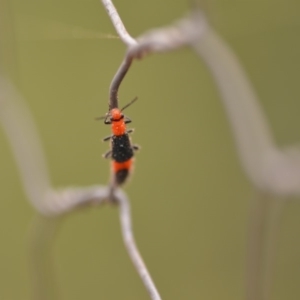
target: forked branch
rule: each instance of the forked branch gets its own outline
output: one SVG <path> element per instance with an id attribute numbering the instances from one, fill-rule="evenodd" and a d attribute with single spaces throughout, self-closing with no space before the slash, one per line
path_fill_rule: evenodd
<path id="1" fill-rule="evenodd" d="M 153 53 L 166 52 L 171 51 L 190 44 L 201 38 L 206 28 L 206 23 L 203 14 L 199 11 L 192 12 L 186 17 L 169 26 L 148 31 L 136 39 L 132 38 L 128 33 L 116 9 L 110 0 L 101 0 L 108 13 L 115 28 L 121 39 L 127 47 L 127 50 L 124 58 L 120 66 L 112 80 L 109 91 L 109 109 L 116 108 L 118 107 L 118 94 L 119 88 L 134 59 L 140 59 L 149 54 Z"/>

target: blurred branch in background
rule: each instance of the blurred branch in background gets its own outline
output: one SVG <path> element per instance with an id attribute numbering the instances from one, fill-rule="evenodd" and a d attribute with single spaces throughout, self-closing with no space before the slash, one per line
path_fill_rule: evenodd
<path id="1" fill-rule="evenodd" d="M 282 150 L 275 143 L 270 129 L 256 94 L 238 60 L 233 52 L 218 35 L 213 29 L 208 28 L 205 35 L 196 43 L 193 46 L 196 51 L 203 59 L 211 73 L 220 92 L 221 96 L 234 136 L 238 154 L 244 169 L 254 187 L 261 191 L 280 197 L 295 196 L 300 195 L 300 148 L 296 147 L 292 147 Z"/>
<path id="2" fill-rule="evenodd" d="M 198 40 L 202 35 L 206 25 L 203 14 L 198 11 L 192 12 L 186 17 L 167 27 L 150 30 L 150 31 L 143 34 L 136 39 L 132 38 L 127 31 L 120 18 L 116 9 L 110 0 L 101 0 L 108 13 L 115 28 L 121 39 L 127 47 L 127 51 L 124 58 L 111 83 L 109 93 L 109 100 L 110 98 L 109 107 L 110 109 L 118 107 L 118 91 L 120 86 L 132 63 L 133 59 L 140 59 L 147 55 L 152 53 L 167 52 L 180 48 Z"/>
<path id="3" fill-rule="evenodd" d="M 52 296 L 56 294 L 51 283 L 55 280 L 49 274 L 49 261 L 50 248 L 54 241 L 54 230 L 58 225 L 60 216 L 79 206 L 90 204 L 102 203 L 107 197 L 108 193 L 108 187 L 97 186 L 88 188 L 71 188 L 57 191 L 52 188 L 48 175 L 43 153 L 33 121 L 29 111 L 26 106 L 24 101 L 18 93 L 10 81 L 0 74 L 0 121 L 8 138 L 21 176 L 21 180 L 26 194 L 30 202 L 40 216 L 39 218 L 40 222 L 33 226 L 34 243 L 31 245 L 33 265 L 33 274 L 34 293 L 35 299 L 53 299 Z M 117 196 L 122 198 L 120 203 L 127 202 L 127 197 L 120 192 Z"/>
<path id="4" fill-rule="evenodd" d="M 232 50 L 222 40 L 214 30 L 208 27 L 203 38 L 192 45 L 195 50 L 203 59 L 212 75 L 219 90 L 233 133 L 239 157 L 245 171 L 257 192 L 256 208 L 250 211 L 249 230 L 247 284 L 247 300 L 271 299 L 270 293 L 277 232 L 284 203 L 281 198 L 300 195 L 300 152 L 298 146 L 281 149 L 275 144 L 269 127 L 257 97 L 246 75 Z M 271 198 L 267 204 L 261 203 L 267 199 Z M 265 265 L 264 271 L 260 269 Z"/>

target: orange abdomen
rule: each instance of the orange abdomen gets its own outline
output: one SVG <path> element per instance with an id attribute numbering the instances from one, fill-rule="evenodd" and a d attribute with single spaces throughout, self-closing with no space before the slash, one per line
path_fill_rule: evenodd
<path id="1" fill-rule="evenodd" d="M 123 184 L 128 177 L 133 164 L 133 160 L 132 158 L 124 162 L 120 162 L 112 161 L 112 167 L 114 175 L 116 182 L 118 185 Z"/>

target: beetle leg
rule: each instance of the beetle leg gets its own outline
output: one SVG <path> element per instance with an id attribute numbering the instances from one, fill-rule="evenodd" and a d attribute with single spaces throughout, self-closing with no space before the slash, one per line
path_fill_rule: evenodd
<path id="1" fill-rule="evenodd" d="M 108 136 L 102 139 L 103 142 L 108 141 L 112 138 L 112 135 L 111 135 L 109 136 Z"/>
<path id="2" fill-rule="evenodd" d="M 107 159 L 108 158 L 110 158 L 112 154 L 112 152 L 113 151 L 109 150 L 104 154 L 102 156 Z"/>

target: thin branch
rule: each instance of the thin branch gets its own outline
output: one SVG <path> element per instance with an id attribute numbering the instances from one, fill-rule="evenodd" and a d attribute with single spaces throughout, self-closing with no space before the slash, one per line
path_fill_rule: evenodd
<path id="1" fill-rule="evenodd" d="M 161 300 L 158 290 L 157 290 L 153 281 L 141 256 L 136 245 L 132 229 L 130 207 L 129 202 L 125 194 L 118 190 L 115 194 L 117 196 L 120 207 L 120 216 L 121 226 L 123 237 L 124 243 L 131 259 L 143 282 L 152 300 Z"/>
<path id="2" fill-rule="evenodd" d="M 83 187 L 66 188 L 59 190 L 53 190 L 48 192 L 42 202 L 42 209 L 43 215 L 49 217 L 60 216 L 70 212 L 75 209 L 85 206 L 89 206 L 102 204 L 109 199 L 110 188 L 108 186 L 104 186 L 96 185 L 97 186 Z"/>
<path id="3" fill-rule="evenodd" d="M 124 43 L 129 48 L 136 45 L 137 41 L 129 35 L 112 1 L 108 0 L 101 0 L 119 36 Z M 114 77 L 111 83 L 109 90 L 109 110 L 114 108 L 118 108 L 118 93 L 119 87 L 121 83 L 129 69 L 131 65 L 133 58 L 131 55 L 126 55 L 122 63 Z"/>
<path id="4" fill-rule="evenodd" d="M 109 110 L 113 109 L 114 108 L 118 108 L 118 92 L 120 85 L 128 71 L 131 65 L 133 60 L 133 56 L 127 55 L 124 59 L 116 73 L 112 80 L 109 90 L 109 100 L 110 98 L 109 105 Z"/>
<path id="5" fill-rule="evenodd" d="M 118 107 L 118 90 L 134 59 L 140 59 L 153 53 L 160 53 L 172 51 L 187 45 L 191 43 L 191 41 L 198 40 L 203 34 L 206 28 L 205 25 L 204 16 L 198 11 L 191 13 L 185 18 L 169 26 L 151 30 L 137 38 L 136 43 L 128 46 L 128 49 L 122 62 L 114 77 L 110 86 L 110 102 L 109 109 L 116 108 Z"/>
<path id="6" fill-rule="evenodd" d="M 136 44 L 136 42 L 128 33 L 112 1 L 108 0 L 101 0 L 108 14 L 111 19 L 114 26 L 119 36 L 124 43 L 128 46 L 132 46 Z"/>
<path id="7" fill-rule="evenodd" d="M 164 27 L 166 28 L 155 29 L 145 33 L 136 40 L 131 37 L 126 30 L 111 0 L 102 0 L 102 2 L 107 11 L 110 18 L 117 32 L 121 39 L 127 47 L 127 51 L 124 59 L 112 80 L 109 91 L 109 110 L 118 107 L 118 90 L 134 59 L 139 59 L 151 53 L 166 52 L 174 50 L 191 43 L 191 41 L 199 38 L 205 30 L 205 23 L 203 20 L 203 15 L 198 11 L 192 13 L 183 19 L 170 26 Z M 200 13 L 202 18 L 198 18 Z"/>

